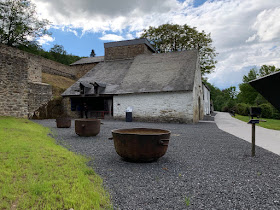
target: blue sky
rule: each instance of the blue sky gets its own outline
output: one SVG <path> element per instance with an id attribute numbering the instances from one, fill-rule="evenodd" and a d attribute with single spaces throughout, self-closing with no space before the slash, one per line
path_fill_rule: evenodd
<path id="1" fill-rule="evenodd" d="M 254 67 L 259 68 L 262 64 L 280 66 L 280 1 L 270 0 L 172 0 L 120 0 L 116 1 L 110 0 L 32 0 L 36 4 L 38 13 L 40 17 L 48 19 L 52 22 L 49 31 L 52 32 L 52 36 L 44 36 L 39 40 L 44 49 L 48 50 L 55 44 L 63 45 L 67 52 L 75 55 L 84 56 L 88 56 L 93 48 L 98 56 L 104 55 L 103 42 L 117 41 L 138 38 L 144 29 L 150 26 L 158 26 L 165 23 L 186 24 L 196 28 L 200 31 L 204 30 L 206 33 L 210 33 L 213 40 L 213 45 L 219 54 L 217 58 L 218 62 L 216 66 L 215 72 L 207 76 L 212 84 L 222 89 L 241 83 L 243 75 L 248 73 L 249 70 Z"/>

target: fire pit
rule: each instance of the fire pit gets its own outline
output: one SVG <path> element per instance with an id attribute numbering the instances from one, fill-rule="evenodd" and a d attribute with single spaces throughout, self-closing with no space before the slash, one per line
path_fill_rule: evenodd
<path id="1" fill-rule="evenodd" d="M 167 130 L 156 129 L 142 128 L 133 128 L 131 129 L 124 129 L 112 130 L 113 137 L 115 149 L 118 155 L 122 156 L 126 160 L 136 162 L 149 162 L 154 161 L 161 157 L 166 153 L 168 146 L 170 136 L 171 132 Z"/>
<path id="2" fill-rule="evenodd" d="M 57 128 L 67 128 L 71 127 L 71 119 L 69 118 L 57 118 L 56 121 Z"/>
<path id="3" fill-rule="evenodd" d="M 75 131 L 77 135 L 82 136 L 87 136 L 85 137 L 92 136 L 96 136 L 100 131 L 100 120 L 98 119 L 79 119 L 75 120 Z"/>

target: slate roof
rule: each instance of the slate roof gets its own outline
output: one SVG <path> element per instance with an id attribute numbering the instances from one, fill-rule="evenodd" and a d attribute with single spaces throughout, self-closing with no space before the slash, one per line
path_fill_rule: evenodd
<path id="1" fill-rule="evenodd" d="M 99 94 L 117 94 L 140 93 L 162 92 L 175 91 L 181 91 L 192 90 L 194 85 L 195 72 L 198 67 L 198 50 L 190 50 L 192 51 L 173 52 L 169 53 L 153 54 L 148 55 L 144 54 L 137 56 L 133 59 L 126 60 L 108 61 L 97 64 L 97 65 L 63 93 L 62 96 L 79 96 L 79 87 L 81 81 L 89 84 L 94 82 L 106 84 L 106 88 Z M 94 94 L 94 90 L 91 91 L 86 94 Z"/>
<path id="2" fill-rule="evenodd" d="M 104 60 L 104 56 L 98 56 L 94 57 L 89 57 L 83 58 L 71 64 L 70 65 L 70 66 L 73 65 L 85 64 L 96 63 L 103 62 Z"/>

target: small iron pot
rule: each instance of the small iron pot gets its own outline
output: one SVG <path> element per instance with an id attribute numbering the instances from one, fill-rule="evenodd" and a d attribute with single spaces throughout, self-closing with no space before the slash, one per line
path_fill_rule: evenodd
<path id="1" fill-rule="evenodd" d="M 100 130 L 100 124 L 101 120 L 97 119 L 78 119 L 76 120 L 75 121 L 75 131 L 77 135 L 82 136 L 88 137 L 91 136 L 95 136 L 99 134 Z"/>
<path id="2" fill-rule="evenodd" d="M 114 146 L 117 154 L 126 160 L 134 162 L 149 162 L 154 161 L 161 157 L 166 153 L 168 146 L 171 132 L 167 130 L 156 129 L 144 128 L 134 128 L 130 129 L 122 129 L 112 130 L 112 135 L 114 136 L 110 139 L 114 139 Z"/>
<path id="3" fill-rule="evenodd" d="M 56 121 L 57 128 L 67 128 L 71 127 L 71 119 L 69 118 L 57 118 Z"/>

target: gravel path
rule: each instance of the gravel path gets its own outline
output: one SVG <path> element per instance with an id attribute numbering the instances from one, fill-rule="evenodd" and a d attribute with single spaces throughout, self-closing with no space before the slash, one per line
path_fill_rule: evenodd
<path id="1" fill-rule="evenodd" d="M 218 129 L 215 123 L 181 124 L 140 123 L 136 122 L 129 123 L 117 121 L 103 121 L 100 134 L 95 137 L 80 137 L 75 134 L 74 127 L 74 121 L 72 121 L 72 127 L 68 129 L 57 129 L 54 120 L 41 120 L 36 122 L 52 129 L 54 136 L 59 142 L 70 150 L 94 158 L 89 164 L 104 180 L 105 186 L 111 195 L 115 209 L 223 209 L 280 209 L 280 157 L 268 151 L 258 147 L 256 149 L 256 157 L 250 157 L 251 145 L 245 141 L 231 135 Z M 107 140 L 111 135 L 111 130 L 119 128 L 129 128 L 132 127 L 143 127 L 167 129 L 172 132 L 170 143 L 166 154 L 156 162 L 150 163 L 132 163 L 123 161 L 115 152 L 113 141 Z"/>

